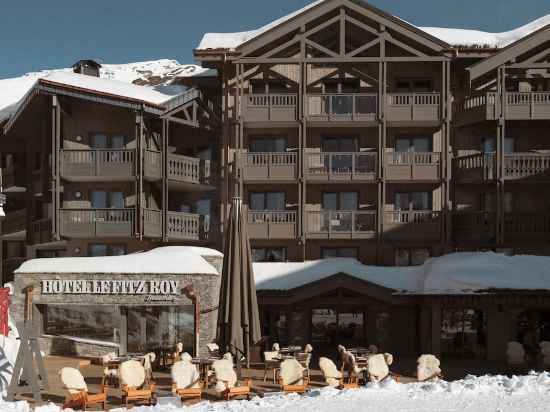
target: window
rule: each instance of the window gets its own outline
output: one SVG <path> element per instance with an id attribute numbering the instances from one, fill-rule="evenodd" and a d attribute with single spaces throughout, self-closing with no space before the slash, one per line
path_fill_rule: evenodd
<path id="1" fill-rule="evenodd" d="M 211 212 L 211 199 L 200 199 L 202 200 L 198 200 L 195 204 L 195 213 L 196 213 L 202 216 L 209 216 Z"/>
<path id="2" fill-rule="evenodd" d="M 264 247 L 260 248 L 252 248 L 252 258 L 254 262 L 286 262 L 287 258 L 286 248 L 282 247 Z"/>
<path id="3" fill-rule="evenodd" d="M 358 255 L 358 251 L 357 248 L 322 248 L 321 253 L 322 259 L 333 258 L 353 258 L 357 259 Z"/>
<path id="4" fill-rule="evenodd" d="M 428 137 L 418 136 L 420 137 L 397 137 L 395 145 L 395 151 L 400 153 L 407 152 L 432 152 L 432 139 Z"/>
<path id="5" fill-rule="evenodd" d="M 433 91 L 431 79 L 401 79 L 396 82 L 396 91 L 399 93 L 428 93 Z"/>
<path id="6" fill-rule="evenodd" d="M 492 153 L 496 152 L 496 142 L 495 138 L 491 137 L 482 139 L 482 151 L 485 153 Z M 515 138 L 511 137 L 506 137 L 504 141 L 504 153 L 513 153 L 515 150 Z"/>
<path id="7" fill-rule="evenodd" d="M 395 195 L 395 209 L 398 211 L 426 211 L 432 209 L 432 198 L 430 192 L 396 192 Z"/>
<path id="8" fill-rule="evenodd" d="M 97 149 L 119 149 L 124 148 L 125 144 L 125 137 L 120 135 L 108 135 L 104 133 L 95 133 L 91 135 L 91 147 Z"/>
<path id="9" fill-rule="evenodd" d="M 124 196 L 123 192 L 115 191 L 104 191 L 92 190 L 91 193 L 91 207 L 95 209 L 99 209 L 112 208 L 120 209 L 124 208 Z"/>
<path id="10" fill-rule="evenodd" d="M 288 92 L 289 88 L 287 84 L 282 80 L 261 80 L 255 79 L 250 81 L 250 92 L 253 94 L 283 94 Z"/>
<path id="11" fill-rule="evenodd" d="M 353 137 L 325 137 L 322 141 L 322 152 L 358 152 L 358 145 L 357 138 Z"/>
<path id="12" fill-rule="evenodd" d="M 483 193 L 481 196 L 481 209 L 486 212 L 496 212 L 496 204 L 497 202 L 495 193 Z M 513 212 L 515 208 L 514 205 L 514 196 L 512 192 L 505 192 L 502 200 L 503 202 L 503 210 L 505 213 L 509 213 Z"/>
<path id="13" fill-rule="evenodd" d="M 358 192 L 328 192 L 323 194 L 322 205 L 324 210 L 339 210 L 352 211 L 358 209 Z"/>
<path id="14" fill-rule="evenodd" d="M 285 137 L 278 137 L 274 136 L 272 137 L 256 137 L 251 139 L 249 150 L 252 153 L 267 153 L 286 152 L 287 148 L 287 141 Z"/>
<path id="15" fill-rule="evenodd" d="M 423 264 L 430 256 L 430 250 L 427 248 L 400 248 L 395 250 L 395 266 L 418 266 Z"/>
<path id="16" fill-rule="evenodd" d="M 486 337 L 487 327 L 486 314 L 483 310 L 477 309 L 468 309 L 459 308 L 455 309 L 442 309 L 441 336 L 441 350 L 442 354 L 462 358 L 475 358 L 484 359 L 486 350 Z"/>
<path id="17" fill-rule="evenodd" d="M 254 192 L 250 194 L 250 210 L 267 210 L 282 211 L 286 209 L 286 194 L 283 192 Z"/>
<path id="18" fill-rule="evenodd" d="M 126 246 L 122 244 L 90 244 L 88 247 L 88 255 L 93 257 L 98 256 L 118 256 L 126 254 Z"/>
<path id="19" fill-rule="evenodd" d="M 120 320 L 119 311 L 116 306 L 102 305 L 89 306 L 73 305 L 45 305 L 43 308 L 43 322 L 44 333 L 50 335 L 66 335 L 75 337 L 92 339 L 107 342 L 120 342 L 119 332 Z"/>

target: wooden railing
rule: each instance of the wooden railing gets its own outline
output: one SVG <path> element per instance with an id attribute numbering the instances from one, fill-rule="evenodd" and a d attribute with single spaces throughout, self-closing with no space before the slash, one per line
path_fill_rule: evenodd
<path id="1" fill-rule="evenodd" d="M 377 172 L 377 153 L 368 153 L 352 152 L 348 153 L 338 152 L 322 152 L 320 153 L 310 153 L 306 154 L 306 173 L 312 175 L 324 175 L 328 174 L 337 175 L 342 174 L 346 175 L 351 174 L 351 175 L 372 174 Z"/>
<path id="2" fill-rule="evenodd" d="M 203 184 L 211 184 L 212 173 L 211 166 L 211 161 L 180 155 L 168 155 L 168 179 L 188 183 Z"/>
<path id="3" fill-rule="evenodd" d="M 454 233 L 460 237 L 469 238 L 477 238 L 481 237 L 486 238 L 491 238 L 495 236 L 496 224 L 496 213 L 484 211 L 466 211 L 464 212 L 456 212 L 453 216 L 453 223 Z"/>
<path id="4" fill-rule="evenodd" d="M 544 213 L 505 213 L 504 218 L 504 233 L 512 235 L 545 235 L 550 236 L 550 214 Z"/>
<path id="5" fill-rule="evenodd" d="M 506 103 L 509 105 L 538 105 L 536 104 L 545 105 L 550 105 L 550 92 L 506 92 Z"/>
<path id="6" fill-rule="evenodd" d="M 2 222 L 2 234 L 9 234 L 18 232 L 26 230 L 26 209 L 21 209 L 19 210 L 6 212 L 6 216 Z"/>
<path id="7" fill-rule="evenodd" d="M 327 210 L 321 211 L 307 211 L 307 229 L 308 233 L 320 233 L 335 234 L 344 232 L 347 233 L 375 233 L 377 226 L 376 211 L 349 211 Z"/>
<path id="8" fill-rule="evenodd" d="M 513 179 L 529 177 L 549 177 L 550 169 L 550 154 L 526 153 L 513 153 L 504 155 L 504 177 Z"/>
<path id="9" fill-rule="evenodd" d="M 250 107 L 293 107 L 297 105 L 297 94 L 250 94 L 245 96 L 245 104 Z"/>
<path id="10" fill-rule="evenodd" d="M 134 230 L 135 213 L 134 209 L 111 209 L 60 209 L 62 235 L 70 237 L 107 237 L 111 236 L 116 237 L 129 237 L 133 236 Z"/>
<path id="11" fill-rule="evenodd" d="M 486 180 L 491 180 L 496 178 L 496 157 L 495 153 L 477 153 L 471 155 L 456 157 L 453 161 L 455 173 L 457 178 L 462 178 Z"/>
<path id="12" fill-rule="evenodd" d="M 117 177 L 126 177 L 135 175 L 135 150 L 111 149 L 87 149 L 83 150 L 61 149 L 61 167 L 62 175 L 67 176 L 94 176 Z"/>
<path id="13" fill-rule="evenodd" d="M 476 93 L 461 100 L 454 102 L 454 111 L 458 113 L 487 106 L 488 105 L 495 105 L 497 101 L 497 93 L 491 92 L 489 93 Z"/>
<path id="14" fill-rule="evenodd" d="M 437 211 L 425 210 L 419 211 L 397 211 L 385 212 L 386 219 L 386 223 L 395 224 L 409 224 L 413 225 L 420 224 L 430 224 L 439 225 L 441 218 L 441 212 Z"/>
<path id="15" fill-rule="evenodd" d="M 391 165 L 432 165 L 439 164 L 441 160 L 441 154 L 438 152 L 392 152 L 385 154 L 386 158 L 386 164 Z"/>
<path id="16" fill-rule="evenodd" d="M 175 240 L 195 240 L 199 241 L 208 239 L 210 228 L 210 221 L 209 216 L 180 212 L 172 212 L 170 210 L 167 214 L 167 222 L 168 238 Z"/>
<path id="17" fill-rule="evenodd" d="M 144 234 L 148 237 L 162 237 L 162 211 L 158 210 L 150 209 L 144 209 L 143 212 Z"/>
<path id="18" fill-rule="evenodd" d="M 436 92 L 432 93 L 392 93 L 388 94 L 388 104 L 391 106 L 439 106 L 441 101 L 441 94 Z"/>
<path id="19" fill-rule="evenodd" d="M 307 96 L 307 112 L 309 116 L 322 116 L 326 115 L 331 116 L 351 116 L 355 115 L 360 116 L 370 116 L 374 118 L 378 112 L 378 95 L 370 93 L 366 94 L 359 93 L 357 94 L 313 94 Z"/>
<path id="20" fill-rule="evenodd" d="M 292 211 L 264 211 L 248 210 L 247 217 L 249 224 L 268 223 L 277 224 L 281 224 L 296 223 L 296 212 Z"/>
<path id="21" fill-rule="evenodd" d="M 275 152 L 253 153 L 250 152 L 241 154 L 241 161 L 243 162 L 243 166 L 281 166 L 296 165 L 297 158 L 297 154 L 294 152 Z"/>
<path id="22" fill-rule="evenodd" d="M 160 179 L 162 176 L 162 165 L 161 152 L 147 149 L 144 152 L 145 174 L 147 177 L 152 178 Z"/>

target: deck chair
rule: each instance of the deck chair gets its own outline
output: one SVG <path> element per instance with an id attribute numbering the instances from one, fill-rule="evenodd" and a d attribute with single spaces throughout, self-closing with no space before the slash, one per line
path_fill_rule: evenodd
<path id="1" fill-rule="evenodd" d="M 173 364 L 181 360 L 181 355 L 183 352 L 183 344 L 182 342 L 178 342 L 176 345 L 174 353 L 172 354 Z"/>
<path id="2" fill-rule="evenodd" d="M 300 363 L 295 359 L 285 359 L 280 366 L 280 373 L 279 382 L 284 393 L 305 393 L 308 389 L 309 383 L 309 379 L 304 376 L 304 369 Z"/>
<path id="3" fill-rule="evenodd" d="M 512 341 L 507 344 L 507 349 L 506 353 L 507 357 L 507 361 L 510 372 L 516 372 L 514 371 L 525 372 L 528 368 L 528 362 L 526 353 L 524 348 L 522 344 L 516 341 Z"/>
<path id="4" fill-rule="evenodd" d="M 366 368 L 358 366 L 354 355 L 350 352 L 344 349 L 345 350 L 341 353 L 342 363 L 341 371 L 343 378 L 342 387 L 346 389 L 359 387 L 359 379 L 363 374 Z M 346 376 L 346 371 L 347 373 L 347 379 Z"/>
<path id="5" fill-rule="evenodd" d="M 214 390 L 225 400 L 229 400 L 236 397 L 241 397 L 243 396 L 250 400 L 251 396 L 251 380 L 249 379 L 245 380 L 243 384 L 239 385 L 236 372 L 235 372 L 232 360 L 225 356 L 222 359 L 214 361 L 212 368 L 213 369 L 216 382 Z"/>
<path id="6" fill-rule="evenodd" d="M 118 383 L 118 367 L 114 367 L 110 365 L 111 361 L 116 357 L 116 353 L 112 352 L 101 357 L 102 367 L 103 365 L 103 370 L 102 385 L 112 386 L 116 386 Z"/>
<path id="7" fill-rule="evenodd" d="M 368 357 L 367 367 L 366 371 L 367 371 L 370 382 L 380 382 L 390 377 L 394 377 L 399 382 L 399 376 L 391 373 L 389 367 L 393 362 L 393 356 L 387 352 L 383 354 L 375 354 Z"/>
<path id="8" fill-rule="evenodd" d="M 87 410 L 88 406 L 100 405 L 101 410 L 106 410 L 107 396 L 105 385 L 102 385 L 102 392 L 97 394 L 92 394 L 88 393 L 87 385 L 81 373 L 78 369 L 68 367 L 64 367 L 59 371 L 59 375 L 64 387 L 68 390 L 69 394 L 64 403 L 62 408 L 71 409 L 78 409 Z"/>
<path id="9" fill-rule="evenodd" d="M 277 383 L 277 377 L 280 371 L 279 364 L 280 366 L 279 352 L 275 351 L 265 351 L 264 354 L 264 383 L 267 379 L 268 373 L 272 371 L 273 375 L 273 383 Z"/>
<path id="10" fill-rule="evenodd" d="M 123 403 L 128 407 L 129 402 L 143 403 L 145 404 L 152 405 L 155 391 L 155 384 L 152 382 L 146 383 L 146 373 L 145 369 L 141 363 L 135 360 L 129 360 L 120 365 L 119 371 Z"/>
<path id="11" fill-rule="evenodd" d="M 343 375 L 341 371 L 339 371 L 334 363 L 331 359 L 322 356 L 319 360 L 319 366 L 323 375 L 326 385 L 337 388 L 342 388 L 344 383 L 343 380 Z"/>
<path id="12" fill-rule="evenodd" d="M 156 359 L 156 354 L 153 352 L 149 352 L 151 353 L 147 353 L 144 357 L 143 364 L 145 371 L 145 380 L 147 384 L 154 382 L 153 371 L 153 365 Z"/>
<path id="13" fill-rule="evenodd" d="M 171 370 L 172 384 L 172 390 L 173 394 L 181 397 L 182 401 L 193 399 L 202 399 L 203 382 L 201 380 L 200 374 L 196 366 L 189 361 L 185 360 L 182 360 L 177 362 L 173 365 Z"/>
<path id="14" fill-rule="evenodd" d="M 440 363 L 439 359 L 435 356 L 430 354 L 422 354 L 417 360 L 417 380 L 420 382 L 432 381 L 437 380 L 442 377 L 442 372 L 440 368 Z"/>
<path id="15" fill-rule="evenodd" d="M 312 356 L 313 347 L 309 344 L 307 344 L 304 349 L 304 352 L 296 354 L 296 360 L 304 367 L 306 376 L 307 376 L 308 380 L 310 380 L 310 364 Z"/>

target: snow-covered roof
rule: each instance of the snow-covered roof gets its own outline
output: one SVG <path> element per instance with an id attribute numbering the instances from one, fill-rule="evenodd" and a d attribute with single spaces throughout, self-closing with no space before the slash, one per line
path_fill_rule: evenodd
<path id="1" fill-rule="evenodd" d="M 503 48 L 544 27 L 550 23 L 550 15 L 547 15 L 525 25 L 517 28 L 513 30 L 500 33 L 493 33 L 471 29 L 449 28 L 415 26 L 420 30 L 446 43 L 455 47 Z M 206 33 L 203 37 L 197 48 L 198 50 L 217 49 L 224 49 L 233 50 L 254 38 L 287 21 L 327 0 L 317 0 L 298 10 L 257 29 L 242 32 L 226 33 Z"/>
<path id="2" fill-rule="evenodd" d="M 290 290 L 341 273 L 405 294 L 470 294 L 493 290 L 550 290 L 550 257 L 532 256 L 507 256 L 490 252 L 486 253 L 462 252 L 429 259 L 424 265 L 415 267 L 381 267 L 364 265 L 354 259 L 341 258 L 306 262 L 272 263 L 254 263 L 257 290 Z"/>
<path id="3" fill-rule="evenodd" d="M 120 82 L 138 87 L 140 91 L 145 90 L 155 91 L 166 96 L 165 100 L 184 91 L 186 87 L 174 84 L 179 78 L 216 76 L 216 70 L 206 69 L 193 64 L 181 64 L 175 60 L 162 59 L 160 60 L 121 64 L 102 64 L 100 71 L 100 79 Z M 30 73 L 14 78 L 0 79 L 0 123 L 15 113 L 20 103 L 38 80 L 60 73 L 73 74 L 72 68 L 61 68 L 63 69 L 47 70 Z M 162 96 L 157 98 L 162 101 Z"/>
<path id="4" fill-rule="evenodd" d="M 19 274 L 76 274 L 80 273 L 131 274 L 199 274 L 218 275 L 217 270 L 202 257 L 218 256 L 222 254 L 213 249 L 183 246 L 169 246 L 154 249 L 149 251 L 120 256 L 51 258 L 32 259 L 23 263 L 14 273 Z"/>

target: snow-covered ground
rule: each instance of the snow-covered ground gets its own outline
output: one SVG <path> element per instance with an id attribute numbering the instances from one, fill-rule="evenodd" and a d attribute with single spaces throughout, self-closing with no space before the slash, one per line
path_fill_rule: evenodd
<path id="1" fill-rule="evenodd" d="M 500 376 L 468 377 L 463 380 L 452 382 L 401 384 L 392 381 L 359 389 L 342 391 L 330 388 L 316 389 L 305 395 L 274 396 L 266 398 L 255 398 L 250 401 L 204 402 L 189 407 L 177 408 L 172 406 L 134 407 L 131 412 L 243 412 L 247 411 L 269 412 L 273 411 L 328 412 L 355 411 L 384 412 L 449 412 L 453 411 L 470 412 L 527 412 L 548 411 L 550 403 L 550 375 L 546 373 L 510 378 Z M 0 401 L 0 411 L 5 412 L 30 412 L 29 406 L 26 402 L 8 403 Z M 51 404 L 35 408 L 35 412 L 60 412 L 60 407 Z M 111 411 L 125 411 L 125 409 L 111 409 Z"/>

